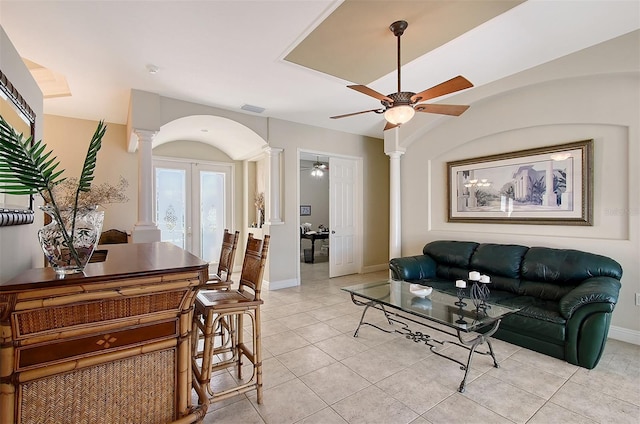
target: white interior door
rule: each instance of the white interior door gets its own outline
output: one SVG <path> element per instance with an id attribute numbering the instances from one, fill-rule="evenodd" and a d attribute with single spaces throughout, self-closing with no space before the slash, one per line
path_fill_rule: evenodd
<path id="1" fill-rule="evenodd" d="M 329 162 L 330 176 L 330 193 L 329 197 L 330 211 L 330 222 L 329 277 L 335 277 L 359 272 L 359 265 L 360 247 L 357 222 L 358 206 L 357 161 L 352 159 L 338 158 L 331 157 Z"/>

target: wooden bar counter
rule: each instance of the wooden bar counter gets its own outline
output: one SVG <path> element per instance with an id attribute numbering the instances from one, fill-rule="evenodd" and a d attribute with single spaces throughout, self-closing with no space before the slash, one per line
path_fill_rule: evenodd
<path id="1" fill-rule="evenodd" d="M 190 330 L 196 290 L 207 281 L 209 264 L 170 243 L 143 243 L 99 246 L 99 250 L 106 250 L 106 260 L 88 264 L 83 274 L 73 274 L 59 280 L 51 268 L 30 269 L 11 280 L 0 284 L 0 423 L 141 423 L 194 422 L 203 419 L 207 407 L 192 405 L 191 396 Z"/>

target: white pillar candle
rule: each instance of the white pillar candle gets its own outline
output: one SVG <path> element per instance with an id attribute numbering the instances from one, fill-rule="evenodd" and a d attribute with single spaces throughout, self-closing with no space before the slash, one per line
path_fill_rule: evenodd
<path id="1" fill-rule="evenodd" d="M 469 280 L 474 281 L 478 281 L 480 278 L 480 273 L 476 271 L 473 271 L 469 272 Z"/>
<path id="2" fill-rule="evenodd" d="M 463 280 L 456 280 L 456 282 L 455 283 L 457 288 L 466 288 L 466 282 Z"/>
<path id="3" fill-rule="evenodd" d="M 490 279 L 489 276 L 485 275 L 481 275 L 479 281 L 486 284 L 490 283 Z"/>

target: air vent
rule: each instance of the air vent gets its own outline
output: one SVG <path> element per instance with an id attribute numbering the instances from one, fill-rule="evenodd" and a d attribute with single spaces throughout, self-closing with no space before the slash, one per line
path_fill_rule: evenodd
<path id="1" fill-rule="evenodd" d="M 263 113 L 265 110 L 265 108 L 260 107 L 252 105 L 246 104 L 244 104 L 241 108 L 242 110 L 249 111 L 255 113 Z"/>

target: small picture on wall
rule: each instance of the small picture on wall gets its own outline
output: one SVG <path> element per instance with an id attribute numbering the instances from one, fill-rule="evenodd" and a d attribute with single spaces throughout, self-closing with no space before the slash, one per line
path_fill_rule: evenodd
<path id="1" fill-rule="evenodd" d="M 311 205 L 301 205 L 300 208 L 300 215 L 303 216 L 310 216 L 311 214 Z"/>

